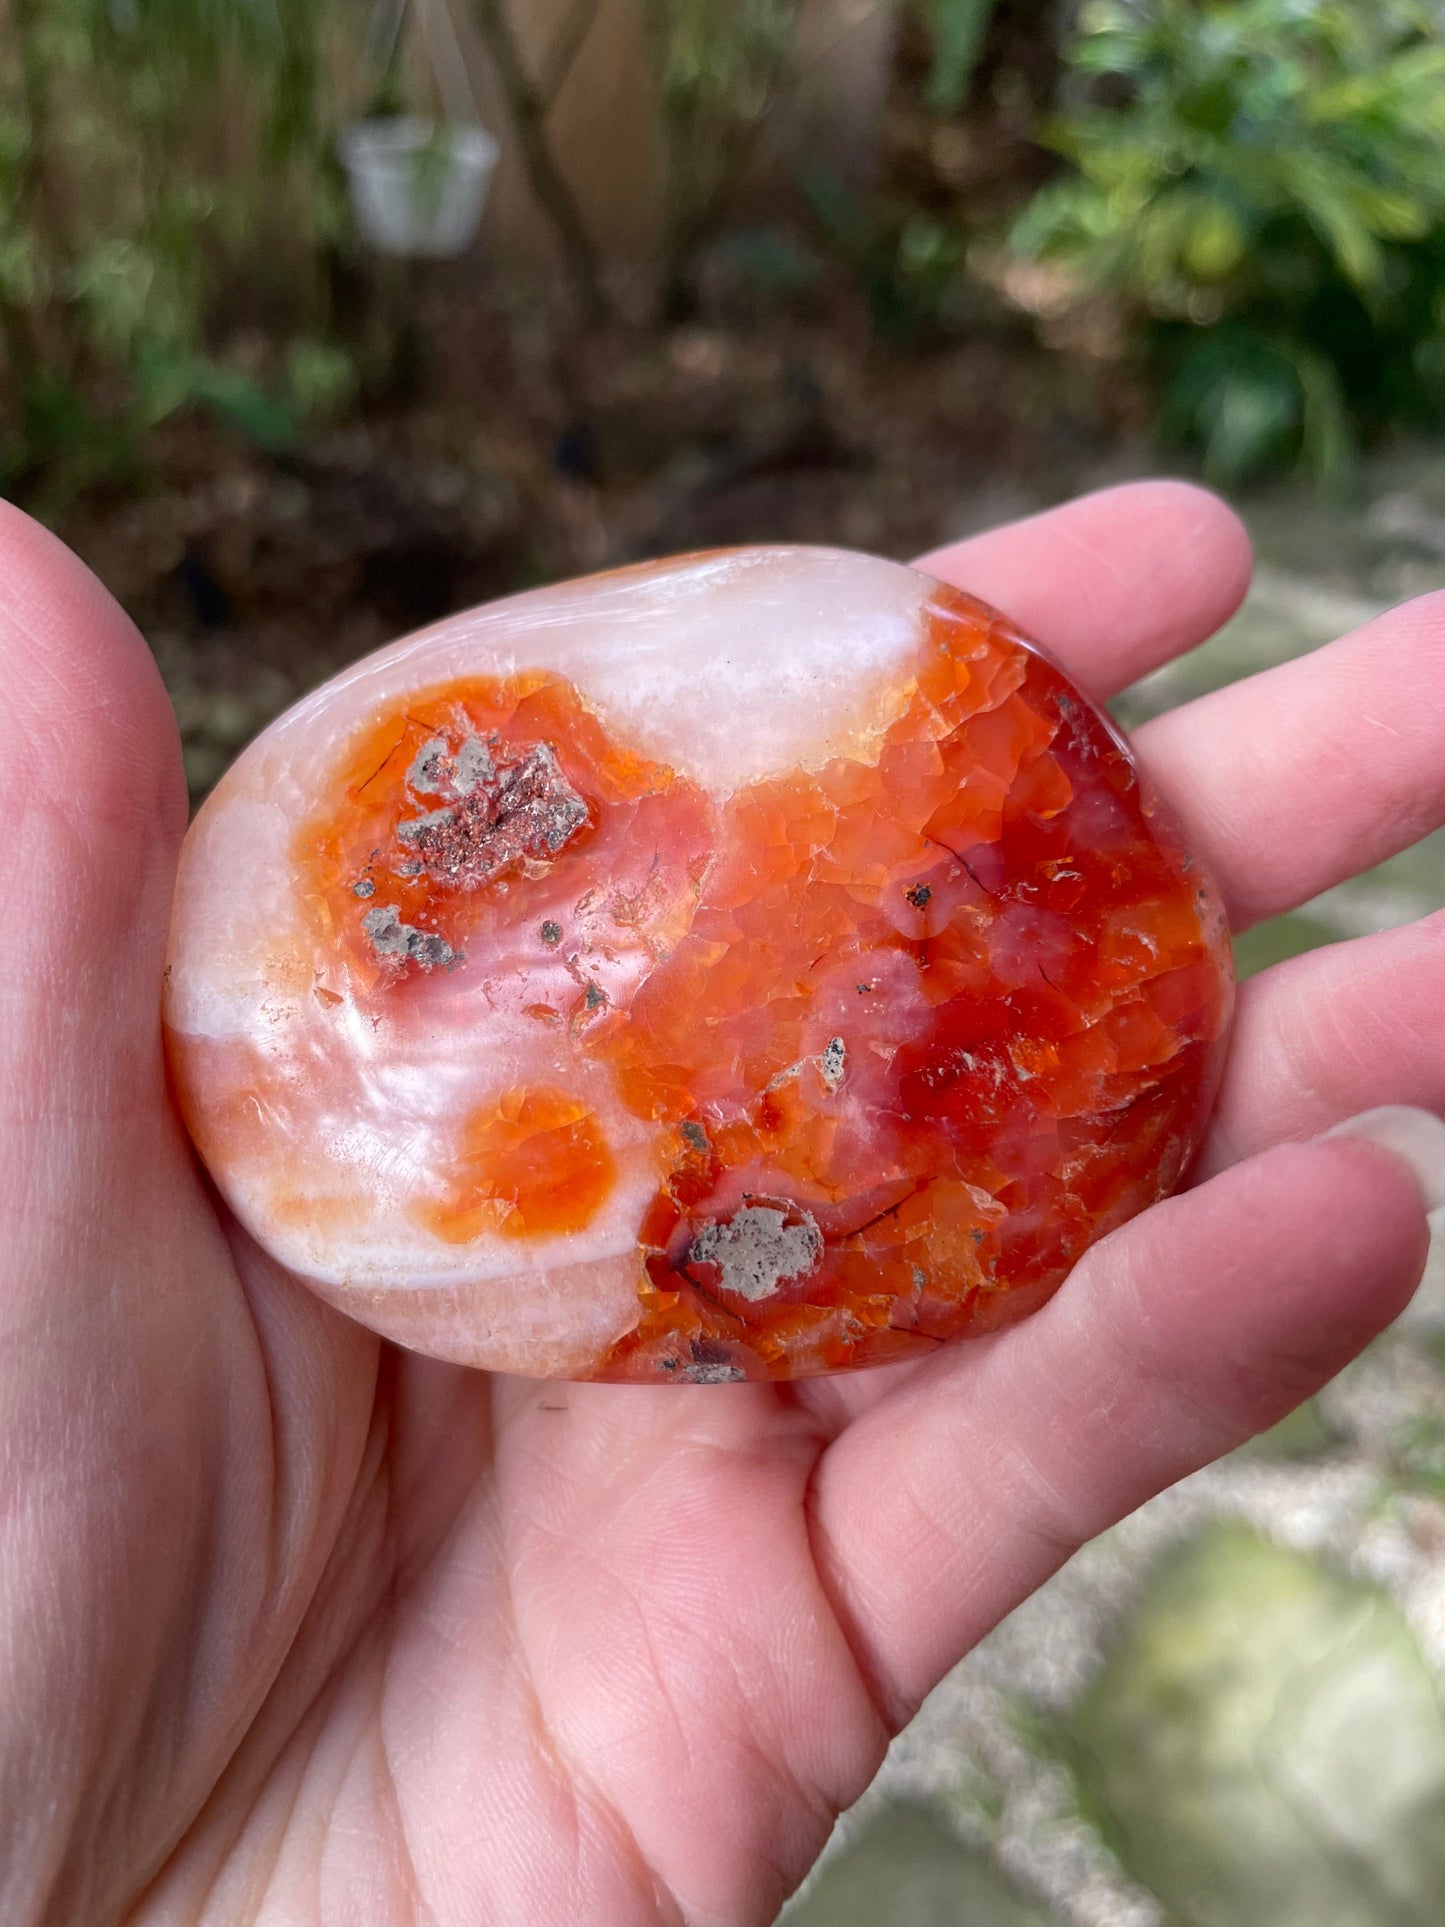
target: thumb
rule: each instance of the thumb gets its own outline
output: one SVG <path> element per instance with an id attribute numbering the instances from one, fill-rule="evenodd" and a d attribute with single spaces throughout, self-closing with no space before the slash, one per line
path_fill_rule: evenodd
<path id="1" fill-rule="evenodd" d="M 185 819 L 185 793 L 175 721 L 150 652 L 128 619 L 88 570 L 57 539 L 10 505 L 0 503 L 0 803 L 14 856 L 5 894 L 6 964 L 1 995 L 9 1020 L 0 1029 L 0 1116 L 41 1122 L 61 1115 L 110 1116 L 161 1097 L 158 990 L 177 848 Z"/>

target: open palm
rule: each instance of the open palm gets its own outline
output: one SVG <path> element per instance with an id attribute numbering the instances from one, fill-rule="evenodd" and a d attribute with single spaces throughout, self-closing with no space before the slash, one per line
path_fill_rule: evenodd
<path id="1" fill-rule="evenodd" d="M 8 1923 L 204 1922 L 765 1924 L 939 1674 L 1081 1543 L 1162 1486 L 1277 1419 L 1398 1312 L 1420 1274 L 1427 1228 L 1412 1168 L 1369 1136 L 1315 1134 L 1376 1105 L 1445 1106 L 1445 918 L 1313 953 L 1245 985 L 1224 1093 L 1196 1185 L 1096 1246 L 1051 1304 L 1025 1325 L 917 1364 L 795 1386 L 619 1388 L 491 1378 L 403 1353 L 323 1307 L 239 1232 L 199 1173 L 167 1101 L 159 1038 L 158 985 L 183 795 L 171 714 L 144 645 L 80 563 L 14 510 L 0 509 L 0 778 L 8 835 L 0 1086 L 0 1917 Z M 1141 732 L 1140 750 L 1216 872 L 1238 926 L 1287 908 L 1416 839 L 1445 817 L 1445 599 L 1423 599 L 1317 654 L 1175 711 Z M 1236 606 L 1248 573 L 1247 544 L 1230 513 L 1199 491 L 1163 482 L 1116 490 L 930 557 L 929 567 L 1003 607 L 1101 696 L 1203 638 Z"/>

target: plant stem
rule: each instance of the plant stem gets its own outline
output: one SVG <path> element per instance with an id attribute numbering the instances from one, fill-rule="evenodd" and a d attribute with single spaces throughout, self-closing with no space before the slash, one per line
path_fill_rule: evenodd
<path id="1" fill-rule="evenodd" d="M 554 225 L 569 275 L 586 317 L 593 322 L 607 319 L 610 309 L 602 287 L 598 255 L 576 200 L 552 152 L 545 124 L 550 103 L 525 70 L 503 0 L 473 0 L 476 21 L 483 41 L 492 60 L 517 137 L 532 190 Z"/>
<path id="2" fill-rule="evenodd" d="M 537 87 L 545 112 L 550 112 L 597 17 L 600 0 L 573 0 L 573 4 L 557 33 L 547 55 Z"/>

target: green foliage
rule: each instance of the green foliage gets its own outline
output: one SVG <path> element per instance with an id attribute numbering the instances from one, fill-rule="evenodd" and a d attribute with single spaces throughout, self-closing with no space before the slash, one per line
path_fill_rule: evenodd
<path id="1" fill-rule="evenodd" d="M 0 339 L 4 346 L 5 432 L 0 441 L 0 484 L 37 483 L 51 499 L 139 462 L 147 433 L 180 407 L 203 407 L 239 434 L 271 448 L 295 440 L 300 406 L 341 393 L 333 349 L 314 338 L 326 321 L 316 253 L 338 230 L 341 208 L 323 113 L 323 0 L 14 0 L 0 54 Z M 265 375 L 212 357 L 208 341 L 227 292 L 244 268 L 298 347 Z M 331 372 L 319 380 L 318 348 Z"/>
<path id="2" fill-rule="evenodd" d="M 711 114 L 742 120 L 755 120 L 768 105 L 776 72 L 791 50 L 799 0 L 734 0 L 725 8 L 710 0 L 656 0 L 651 9 L 660 35 L 661 54 L 659 78 L 667 112 L 683 120 Z"/>
<path id="3" fill-rule="evenodd" d="M 957 113 L 966 102 L 997 0 L 919 0 L 919 8 L 932 41 L 932 58 L 925 100 L 931 112 L 942 116 Z"/>
<path id="4" fill-rule="evenodd" d="M 917 210 L 895 209 L 858 195 L 831 171 L 814 167 L 804 177 L 802 185 L 825 239 L 851 272 L 867 300 L 874 333 L 888 346 L 906 350 L 950 329 L 965 264 L 967 239 L 959 230 Z"/>
<path id="5" fill-rule="evenodd" d="M 657 80 L 664 183 L 664 299 L 674 302 L 689 255 L 722 211 L 745 168 L 789 66 L 796 37 L 801 0 L 663 0 L 642 0 L 642 16 Z"/>
<path id="6" fill-rule="evenodd" d="M 1437 6 L 1415 0 L 1090 0 L 1067 52 L 1073 98 L 1047 135 L 1073 169 L 1034 198 L 1014 231 L 1019 249 L 1072 261 L 1088 277 L 1125 294 L 1147 318 L 1166 381 L 1165 427 L 1202 447 L 1211 473 L 1226 481 L 1295 457 L 1328 483 L 1347 469 L 1356 433 L 1390 421 L 1439 422 L 1445 410 L 1445 49 Z"/>

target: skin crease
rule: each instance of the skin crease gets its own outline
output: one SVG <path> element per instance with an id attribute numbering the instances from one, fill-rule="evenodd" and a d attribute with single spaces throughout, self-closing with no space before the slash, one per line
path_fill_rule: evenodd
<path id="1" fill-rule="evenodd" d="M 158 1050 L 158 979 L 184 798 L 173 718 L 144 645 L 80 563 L 16 511 L 0 506 L 0 788 L 11 833 L 0 1074 L 0 1915 L 7 1923 L 494 1922 L 765 1927 L 932 1682 L 1081 1543 L 1163 1486 L 1275 1420 L 1352 1357 L 1408 1300 L 1426 1251 L 1422 1197 L 1403 1162 L 1362 1139 L 1304 1140 L 1346 1115 L 1390 1102 L 1445 1107 L 1445 919 L 1334 947 L 1249 983 L 1202 1182 L 1103 1241 L 1044 1310 L 1022 1326 L 910 1366 L 794 1385 L 648 1388 L 493 1379 L 402 1353 L 329 1310 L 259 1253 L 218 1210 L 168 1106 Z M 1316 654 L 1152 723 L 1137 744 L 1243 921 L 1300 902 L 1445 818 L 1445 603 L 1425 599 Z M 1000 605 L 1101 695 L 1202 639 L 1233 610 L 1248 579 L 1247 542 L 1230 512 L 1195 488 L 1155 482 L 1112 491 L 926 558 L 930 570 Z"/>

